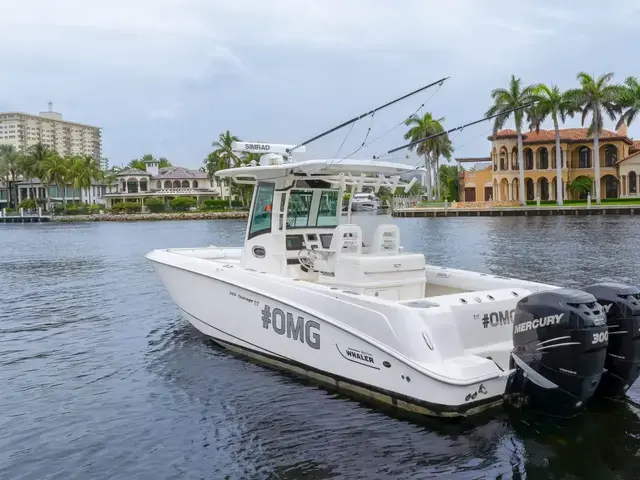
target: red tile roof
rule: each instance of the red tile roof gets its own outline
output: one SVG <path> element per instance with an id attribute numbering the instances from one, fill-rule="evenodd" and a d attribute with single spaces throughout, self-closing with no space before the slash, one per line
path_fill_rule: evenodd
<path id="1" fill-rule="evenodd" d="M 561 141 L 568 143 L 590 141 L 594 137 L 588 136 L 588 128 L 567 128 L 565 129 L 560 129 L 560 133 Z M 541 130 L 539 132 L 533 131 L 523 133 L 523 144 L 542 143 L 546 143 L 555 142 L 555 130 Z M 604 130 L 600 133 L 599 138 L 605 140 L 620 140 L 631 145 L 636 143 L 640 144 L 640 142 L 635 142 L 627 136 L 620 135 L 617 131 Z M 507 129 L 498 131 L 494 136 L 487 137 L 490 141 L 497 139 L 516 138 L 517 134 L 515 130 Z"/>
<path id="2" fill-rule="evenodd" d="M 633 144 L 630 148 L 630 153 L 639 152 L 640 152 L 640 140 L 636 140 L 632 142 L 634 143 Z"/>

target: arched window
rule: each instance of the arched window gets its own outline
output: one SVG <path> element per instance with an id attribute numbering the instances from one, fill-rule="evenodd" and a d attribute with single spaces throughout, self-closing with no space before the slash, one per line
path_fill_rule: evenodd
<path id="1" fill-rule="evenodd" d="M 579 168 L 591 168 L 591 151 L 588 147 L 584 146 L 580 148 L 578 153 L 579 155 Z"/>
<path id="2" fill-rule="evenodd" d="M 189 186 L 189 181 L 187 180 L 183 180 L 181 186 L 183 188 L 189 188 L 190 184 Z"/>
<path id="3" fill-rule="evenodd" d="M 164 188 L 170 189 L 171 187 L 172 189 L 172 182 L 168 180 L 164 182 Z"/>
<path id="4" fill-rule="evenodd" d="M 542 169 L 548 169 L 549 165 L 549 157 L 547 148 L 544 147 L 539 150 L 539 168 Z"/>
<path id="5" fill-rule="evenodd" d="M 161 181 L 157 181 L 156 183 L 156 187 L 157 189 L 161 189 L 162 188 L 162 184 Z"/>
<path id="6" fill-rule="evenodd" d="M 198 188 L 199 185 L 197 180 L 193 180 L 193 188 Z"/>
<path id="7" fill-rule="evenodd" d="M 604 151 L 605 155 L 605 166 L 615 166 L 615 165 L 617 161 L 617 148 L 613 145 L 610 144 L 605 147 Z"/>
<path id="8" fill-rule="evenodd" d="M 503 146 L 500 151 L 499 160 L 500 170 L 507 170 L 508 168 L 508 159 L 507 161 L 508 154 L 505 148 Z"/>
<path id="9" fill-rule="evenodd" d="M 180 188 L 180 181 L 176 180 L 173 183 L 173 188 Z"/>
<path id="10" fill-rule="evenodd" d="M 525 150 L 524 151 L 524 163 L 525 161 L 524 169 L 527 170 L 533 170 L 534 163 L 533 158 L 533 152 L 531 149 L 527 149 Z"/>
<path id="11" fill-rule="evenodd" d="M 637 193 L 637 176 L 635 172 L 631 171 L 628 176 L 629 189 L 629 193 Z"/>

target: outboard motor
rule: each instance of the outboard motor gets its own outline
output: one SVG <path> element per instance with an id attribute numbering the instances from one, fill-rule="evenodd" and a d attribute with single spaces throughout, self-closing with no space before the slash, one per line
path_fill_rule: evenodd
<path id="1" fill-rule="evenodd" d="M 607 353 L 605 364 L 605 372 L 596 392 L 598 396 L 614 397 L 622 394 L 631 387 L 640 375 L 640 291 L 637 287 L 616 283 L 600 283 L 583 288 L 594 296 L 605 312 L 609 335 Z"/>
<path id="2" fill-rule="evenodd" d="M 516 306 L 513 331 L 514 347 L 510 359 L 510 368 L 516 370 L 507 383 L 506 393 L 507 399 L 525 405 L 529 408 L 554 416 L 572 416 L 592 397 L 600 381 L 604 368 L 608 335 L 605 316 L 593 295 L 584 291 L 566 288 L 561 288 L 532 294 L 520 300 Z"/>

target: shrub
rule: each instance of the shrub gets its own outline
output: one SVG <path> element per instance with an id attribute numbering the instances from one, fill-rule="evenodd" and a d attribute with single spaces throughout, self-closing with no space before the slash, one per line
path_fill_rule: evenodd
<path id="1" fill-rule="evenodd" d="M 203 210 L 229 210 L 229 203 L 228 199 L 208 199 L 203 201 Z M 238 200 L 232 200 L 232 208 L 242 208 L 242 201 Z"/>
<path id="2" fill-rule="evenodd" d="M 228 201 L 224 200 L 216 199 L 208 199 L 203 201 L 203 209 L 206 210 L 223 210 L 227 208 L 228 208 Z"/>
<path id="3" fill-rule="evenodd" d="M 160 198 L 156 197 L 150 197 L 145 200 L 145 206 L 153 213 L 158 213 L 166 211 L 166 206 L 164 200 Z"/>
<path id="4" fill-rule="evenodd" d="M 170 206 L 172 210 L 179 211 L 187 211 L 191 208 L 196 206 L 197 202 L 194 198 L 186 197 L 178 197 L 170 200 Z"/>
<path id="5" fill-rule="evenodd" d="M 134 202 L 121 202 L 113 205 L 112 209 L 111 209 L 113 213 L 139 213 L 141 210 L 141 204 Z"/>
<path id="6" fill-rule="evenodd" d="M 30 198 L 29 199 L 25 199 L 20 203 L 18 208 L 22 208 L 26 210 L 32 210 L 37 208 L 37 205 L 35 200 Z"/>

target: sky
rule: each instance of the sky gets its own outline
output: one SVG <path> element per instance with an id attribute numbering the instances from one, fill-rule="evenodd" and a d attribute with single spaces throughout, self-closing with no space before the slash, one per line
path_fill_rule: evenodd
<path id="1" fill-rule="evenodd" d="M 114 165 L 124 164 L 147 153 L 168 158 L 175 165 L 199 168 L 220 133 L 228 129 L 242 140 L 296 144 L 353 117 L 443 77 L 451 77 L 439 88 L 432 88 L 309 145 L 302 158 L 331 158 L 348 155 L 365 141 L 372 142 L 353 156 L 368 159 L 405 143 L 402 121 L 414 112 L 431 112 L 448 129 L 482 118 L 491 103 L 490 90 L 507 85 L 511 74 L 521 77 L 524 84 L 553 83 L 564 89 L 577 86 L 576 75 L 580 70 L 595 75 L 613 71 L 618 82 L 630 75 L 640 76 L 635 48 L 640 42 L 640 0 L 584 0 L 579 3 L 544 0 L 523 3 L 504 0 L 68 0 L 23 0 L 5 5 L 0 16 L 0 110 L 33 113 L 46 110 L 49 100 L 64 119 L 99 126 L 103 129 L 103 155 Z M 488 156 L 491 125 L 489 121 L 452 134 L 455 157 Z M 415 164 L 415 156 L 404 151 L 386 157 L 393 161 Z M 629 128 L 629 135 L 640 139 L 640 120 Z M 578 117 L 565 126 L 581 126 Z"/>

